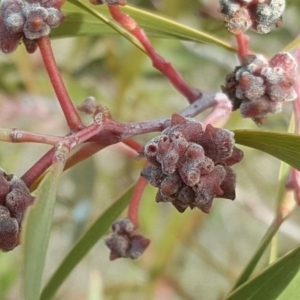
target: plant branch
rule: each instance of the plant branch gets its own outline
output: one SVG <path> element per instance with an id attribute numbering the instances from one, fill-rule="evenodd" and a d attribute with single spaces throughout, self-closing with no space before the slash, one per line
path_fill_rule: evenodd
<path id="1" fill-rule="evenodd" d="M 68 125 L 71 130 L 77 130 L 82 128 L 82 123 L 77 111 L 72 102 L 70 98 L 63 82 L 59 71 L 52 51 L 51 42 L 49 36 L 45 36 L 38 39 L 37 41 L 44 63 L 46 69 L 50 80 L 64 114 L 66 120 Z"/>
<path id="2" fill-rule="evenodd" d="M 53 156 L 55 153 L 55 147 L 51 149 L 45 154 L 28 170 L 26 172 L 21 178 L 29 189 L 30 188 L 37 179 L 51 166 L 52 162 Z"/>
<path id="3" fill-rule="evenodd" d="M 231 102 L 225 94 L 221 93 L 216 93 L 218 94 L 215 94 L 216 105 L 214 106 L 212 110 L 209 114 L 202 122 L 204 126 L 208 125 L 209 124 L 213 124 L 218 123 L 218 127 L 223 127 L 228 120 L 232 112 L 232 104 Z"/>
<path id="4" fill-rule="evenodd" d="M 188 99 L 189 103 L 191 103 L 198 99 L 201 95 L 200 91 L 190 86 L 183 78 L 173 67 L 170 62 L 167 61 L 157 53 L 146 35 L 143 29 L 140 28 L 133 18 L 126 14 L 122 12 L 119 6 L 114 6 L 108 5 L 109 10 L 112 18 L 120 24 L 134 36 L 137 38 L 144 48 L 146 52 L 152 61 L 153 66 L 164 74 L 170 81 L 177 90 Z"/>
<path id="5" fill-rule="evenodd" d="M 25 142 L 37 143 L 48 144 L 53 146 L 62 141 L 64 139 L 61 137 L 55 136 L 42 134 L 32 133 L 16 129 L 8 129 L 0 128 L 0 140 L 4 142 L 19 143 L 27 143 Z"/>
<path id="6" fill-rule="evenodd" d="M 243 59 L 245 55 L 249 54 L 249 37 L 243 33 L 242 33 L 235 35 L 235 36 L 238 46 L 238 54 L 240 62 L 243 63 Z"/>
<path id="7" fill-rule="evenodd" d="M 138 180 L 138 181 L 133 192 L 128 209 L 127 215 L 128 217 L 134 225 L 135 228 L 138 228 L 138 212 L 140 204 L 142 197 L 142 195 L 147 184 L 147 180 L 142 177 L 141 176 Z"/>
<path id="8" fill-rule="evenodd" d="M 170 118 L 131 123 L 120 123 L 105 117 L 102 113 L 95 115 L 93 124 L 76 132 L 72 132 L 65 137 L 61 138 L 58 137 L 59 141 L 63 141 L 69 145 L 70 149 L 74 149 L 76 146 L 85 142 L 93 142 L 85 145 L 70 157 L 66 163 L 65 170 L 84 160 L 106 147 L 110 145 L 125 141 L 126 144 L 135 150 L 140 150 L 140 145 L 129 140 L 128 139 L 134 136 L 157 131 L 161 131 L 168 126 L 170 122 Z M 211 118 L 218 118 L 224 115 L 226 110 L 229 106 L 229 101 L 227 97 L 223 97 L 223 93 L 203 93 L 200 99 L 197 100 L 180 112 L 181 115 L 187 117 L 194 117 L 203 111 L 210 107 L 221 108 L 225 108 L 218 111 L 216 108 L 212 113 Z M 22 179 L 26 184 L 29 187 L 44 173 L 51 164 L 52 155 L 54 150 L 53 149 L 48 152 L 22 176 Z"/>

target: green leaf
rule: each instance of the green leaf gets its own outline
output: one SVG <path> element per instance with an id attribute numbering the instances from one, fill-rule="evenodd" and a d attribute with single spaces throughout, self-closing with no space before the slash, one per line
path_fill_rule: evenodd
<path id="1" fill-rule="evenodd" d="M 277 232 L 280 227 L 282 223 L 283 222 L 278 222 L 276 218 L 269 228 L 267 232 L 263 238 L 259 246 L 251 259 L 241 274 L 231 290 L 236 290 L 237 288 L 248 280 L 258 263 L 272 239 Z"/>
<path id="2" fill-rule="evenodd" d="M 291 42 L 287 45 L 286 45 L 282 51 L 289 52 L 293 51 L 294 50 L 298 47 L 299 47 L 300 41 L 300 37 L 295 38 L 292 42 Z"/>
<path id="3" fill-rule="evenodd" d="M 255 300 L 259 299 L 268 300 L 298 300 L 300 292 L 300 247 L 298 247 L 287 254 L 269 267 L 259 275 L 251 280 L 242 285 L 225 299 L 227 300 Z"/>
<path id="4" fill-rule="evenodd" d="M 24 291 L 26 300 L 32 300 L 39 299 L 41 288 L 41 284 L 47 250 L 50 234 L 53 213 L 55 204 L 57 188 L 59 183 L 60 176 L 63 171 L 64 164 L 58 161 L 53 163 L 39 187 L 37 191 L 35 204 L 28 209 L 23 225 L 22 238 L 24 257 Z"/>
<path id="5" fill-rule="evenodd" d="M 101 13 L 93 8 L 91 5 L 87 5 L 77 0 L 67 0 L 76 8 L 80 10 L 76 13 L 71 13 L 68 17 L 69 21 L 62 23 L 67 26 L 65 27 L 60 26 L 60 31 L 68 36 L 89 35 L 99 35 L 99 31 L 97 31 L 98 26 L 97 25 L 92 29 L 92 27 L 88 25 L 88 30 L 84 30 L 85 24 L 89 23 L 90 18 L 95 18 L 104 28 L 106 31 L 109 27 L 113 33 L 117 33 L 123 36 L 138 48 L 144 52 L 144 50 L 137 39 L 117 23 L 111 20 L 106 17 Z M 87 14 L 86 20 L 80 20 L 85 17 L 82 14 L 83 12 Z M 91 29 L 95 30 L 94 34 L 90 34 Z M 54 33 L 53 37 L 58 32 Z M 72 24 L 67 24 L 70 22 Z"/>
<path id="6" fill-rule="evenodd" d="M 250 147 L 267 153 L 285 162 L 295 168 L 300 170 L 300 136 L 295 134 L 287 133 L 283 133 L 268 131 L 239 130 L 234 130 L 236 143 L 242 145 Z"/>
<path id="7" fill-rule="evenodd" d="M 47 284 L 44 288 L 40 299 L 43 300 L 51 299 L 63 282 L 68 276 L 75 267 L 89 251 L 107 231 L 111 225 L 126 207 L 130 201 L 131 195 L 133 191 L 133 186 L 123 195 L 100 216 L 91 226 L 87 231 L 77 242 L 64 259 L 60 265 L 54 273 Z"/>
<path id="8" fill-rule="evenodd" d="M 278 181 L 278 186 L 279 186 L 277 195 L 277 199 L 276 204 L 277 204 L 276 211 L 276 215 L 272 223 L 268 229 L 267 233 L 266 233 L 257 249 L 245 268 L 242 272 L 238 279 L 235 283 L 231 291 L 235 290 L 237 288 L 242 284 L 248 280 L 253 272 L 257 264 L 273 238 L 282 224 L 285 220 L 287 216 L 281 216 L 282 212 L 278 209 L 280 205 L 284 199 L 286 190 L 285 188 L 285 184 L 289 174 L 289 168 L 287 164 L 283 162 L 281 162 Z M 294 132 L 294 126 L 295 122 L 294 117 L 292 117 L 290 123 L 288 132 Z"/>
<path id="9" fill-rule="evenodd" d="M 66 20 L 56 29 L 53 30 L 51 35 L 54 37 L 87 36 L 98 36 L 116 33 L 124 35 L 124 29 L 120 30 L 121 26 L 112 20 L 106 6 L 93 6 L 77 0 L 68 0 L 63 7 L 64 12 L 67 16 Z M 230 51 L 237 51 L 230 44 L 208 33 L 203 32 L 181 24 L 160 16 L 156 14 L 148 12 L 135 8 L 129 6 L 121 7 L 121 10 L 133 17 L 138 24 L 144 29 L 149 37 L 167 38 L 190 41 L 201 43 L 212 44 L 226 49 Z"/>

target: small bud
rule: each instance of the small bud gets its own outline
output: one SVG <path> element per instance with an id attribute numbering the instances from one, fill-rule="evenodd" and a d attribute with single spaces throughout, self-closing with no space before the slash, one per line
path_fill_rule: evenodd
<path id="1" fill-rule="evenodd" d="M 10 215 L 9 210 L 5 207 L 1 205 L 0 206 L 0 249 L 3 251 L 9 251 L 13 249 L 18 245 L 19 237 L 19 227 L 18 223 L 15 219 L 10 217 Z"/>
<path id="2" fill-rule="evenodd" d="M 232 132 L 228 130 L 224 129 L 214 128 L 212 125 L 208 124 L 204 133 L 200 136 L 199 142 L 203 148 L 205 152 L 205 154 L 208 158 L 212 159 L 215 164 L 224 162 L 228 158 L 231 156 L 233 150 L 234 144 L 234 136 Z"/>
<path id="3" fill-rule="evenodd" d="M 217 165 L 211 173 L 207 175 L 202 176 L 200 181 L 197 185 L 193 187 L 194 193 L 195 191 L 196 196 L 195 200 L 197 207 L 205 212 L 207 212 L 208 207 L 205 205 L 210 202 L 217 196 L 221 196 L 225 193 L 224 192 L 221 187 L 221 184 L 225 178 L 226 174 L 225 168 L 220 165 Z"/>
<path id="4" fill-rule="evenodd" d="M 142 170 L 140 175 L 146 179 L 151 185 L 155 187 L 159 187 L 166 176 L 162 171 L 160 166 L 156 165 L 149 165 Z"/>
<path id="5" fill-rule="evenodd" d="M 6 178 L 5 174 L 1 169 L 0 172 L 0 205 L 4 205 L 3 204 L 5 201 L 6 197 L 10 190 L 10 186 Z"/>
<path id="6" fill-rule="evenodd" d="M 220 0 L 221 13 L 225 16 L 226 27 L 231 33 L 236 35 L 243 33 L 250 28 L 261 34 L 265 34 L 269 32 L 276 27 L 279 27 L 282 23 L 282 15 L 284 11 L 285 7 L 285 0 L 252 0 L 245 1 L 239 0 Z"/>
<path id="7" fill-rule="evenodd" d="M 179 174 L 176 172 L 174 172 L 174 173 L 165 177 L 160 186 L 160 191 L 163 196 L 170 196 L 178 192 L 180 189 L 183 183 L 181 178 Z"/>
<path id="8" fill-rule="evenodd" d="M 134 227 L 133 223 L 128 219 L 123 219 L 115 222 L 112 226 L 113 232 L 105 241 L 106 244 L 111 251 L 110 256 L 110 260 L 114 260 L 121 257 L 135 259 L 139 257 L 145 250 L 149 244 L 150 240 L 143 237 Z"/>
<path id="9" fill-rule="evenodd" d="M 34 40 L 30 40 L 25 37 L 23 37 L 23 43 L 25 47 L 27 52 L 30 54 L 34 53 L 37 49 L 38 48 L 37 41 Z"/>
<path id="10" fill-rule="evenodd" d="M 233 109 L 240 108 L 242 117 L 250 117 L 256 122 L 262 124 L 266 119 L 268 113 L 277 113 L 281 111 L 283 102 L 292 101 L 298 97 L 294 86 L 297 76 L 297 63 L 291 54 L 284 52 L 280 52 L 273 57 L 268 63 L 262 55 L 247 55 L 243 58 L 243 62 L 242 66 L 236 67 L 233 73 L 229 74 L 226 78 L 226 85 L 221 88 L 225 92 L 233 103 Z"/>
<path id="11" fill-rule="evenodd" d="M 15 176 L 14 176 L 12 180 L 10 182 L 10 190 L 11 190 L 7 195 L 5 203 L 5 205 L 9 210 L 11 214 L 12 217 L 16 219 L 19 224 L 20 226 L 21 224 L 26 210 L 29 205 L 33 204 L 34 199 L 35 198 L 31 196 L 29 191 L 24 182 L 20 179 Z"/>
<path id="12" fill-rule="evenodd" d="M 9 53 L 15 50 L 23 38 L 26 49 L 28 53 L 33 53 L 37 47 L 35 43 L 29 43 L 28 40 L 35 40 L 43 36 L 49 35 L 51 29 L 59 26 L 65 18 L 65 16 L 60 10 L 60 9 L 65 0 L 29 0 L 25 1 L 19 0 L 3 0 L 0 5 L 1 10 L 0 13 L 0 48 L 2 52 Z"/>
<path id="13" fill-rule="evenodd" d="M 130 220 L 126 218 L 126 219 L 117 220 L 117 221 L 113 223 L 112 228 L 113 232 L 117 234 L 125 234 L 132 233 L 134 230 L 135 229 L 133 224 Z"/>

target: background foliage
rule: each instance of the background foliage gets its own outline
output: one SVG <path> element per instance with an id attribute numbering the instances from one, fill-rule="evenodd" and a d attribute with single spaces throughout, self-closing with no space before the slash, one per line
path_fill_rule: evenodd
<path id="1" fill-rule="evenodd" d="M 256 250 L 274 217 L 284 172 L 279 175 L 280 161 L 263 152 L 243 147 L 245 159 L 234 168 L 238 176 L 237 197 L 235 201 L 216 200 L 211 213 L 207 215 L 195 210 L 179 214 L 172 206 L 154 203 L 155 189 L 149 186 L 144 194 L 141 209 L 141 229 L 144 235 L 151 238 L 151 245 L 138 261 L 118 260 L 111 263 L 108 258 L 108 253 L 102 238 L 81 261 L 66 280 L 54 299 L 203 299 L 207 300 L 224 299 Z M 98 102 L 107 106 L 115 119 L 126 122 L 137 121 L 169 116 L 185 107 L 187 103 L 167 82 L 166 78 L 153 69 L 147 57 L 119 34 L 114 34 L 106 25 L 96 24 L 96 32 L 83 32 L 77 37 L 78 31 L 62 27 L 53 32 L 54 51 L 64 80 L 74 102 L 79 104 L 89 95 L 94 95 Z M 59 186 L 44 274 L 43 285 L 47 282 L 72 246 L 86 229 L 137 180 L 144 163 L 130 158 L 116 146 L 112 146 L 63 174 Z M 22 46 L 12 56 L 0 55 L 1 74 L 0 81 L 0 126 L 7 128 L 14 127 L 30 131 L 57 134 L 65 134 L 68 130 L 56 101 L 38 53 L 28 56 Z M 147 29 L 157 50 L 175 66 L 192 85 L 204 90 L 217 91 L 223 83 L 225 77 L 238 63 L 235 54 L 219 46 L 185 41 L 184 37 L 163 37 L 155 31 Z M 233 37 L 224 29 L 223 22 L 217 12 L 218 1 L 206 0 L 168 0 L 154 1 L 157 5 L 145 0 L 136 0 L 129 3 L 207 33 L 234 45 Z M 294 39 L 299 29 L 298 19 L 300 4 L 296 1 L 288 1 L 283 27 L 266 36 L 251 34 L 251 49 L 272 56 L 278 52 Z M 23 257 L 22 246 L 13 251 L 0 254 L 0 299 L 23 299 Z M 21 175 L 49 148 L 44 145 L 2 144 L 0 148 L 0 164 L 7 172 Z M 258 274 L 274 259 L 273 252 L 281 256 L 299 244 L 300 213 L 297 209 L 280 229 L 276 239 L 264 254 L 254 272 Z M 291 105 L 287 105 L 282 114 L 269 116 L 267 124 L 260 128 L 248 120 L 241 119 L 238 112 L 233 113 L 225 128 L 232 129 L 260 129 L 287 132 L 291 117 Z M 299 249 L 286 262 L 297 289 L 297 271 L 292 268 L 299 259 Z M 67 14 L 79 10 L 67 2 L 66 9 Z M 136 137 L 141 144 L 150 139 L 153 135 Z M 257 281 L 259 286 L 267 282 L 270 277 L 266 276 Z M 244 295 L 237 294 L 228 299 L 245 299 Z M 72 14 L 74 20 L 80 24 L 82 17 Z M 296 299 L 289 296 L 287 288 L 286 297 L 277 299 Z M 86 22 L 93 20 L 92 16 L 87 15 Z M 65 38 L 67 31 L 72 37 Z M 204 114 L 196 119 L 201 120 Z M 284 271 L 279 277 L 285 276 Z"/>

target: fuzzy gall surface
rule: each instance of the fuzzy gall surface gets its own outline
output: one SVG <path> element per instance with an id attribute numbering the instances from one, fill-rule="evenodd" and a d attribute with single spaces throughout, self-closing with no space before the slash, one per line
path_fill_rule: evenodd
<path id="1" fill-rule="evenodd" d="M 12 53 L 17 47 L 22 40 L 28 53 L 33 53 L 37 48 L 36 39 L 50 34 L 51 29 L 59 26 L 65 18 L 65 15 L 60 10 L 65 0 L 29 0 L 25 1 L 19 0 L 2 0 L 0 7 L 0 48 L 3 53 Z"/>
<path id="2" fill-rule="evenodd" d="M 215 128 L 209 125 L 204 129 L 201 123 L 191 118 L 185 118 L 177 114 L 173 114 L 170 125 L 158 136 L 149 141 L 142 149 L 141 154 L 145 156 L 150 164 L 142 170 L 141 175 L 152 185 L 158 188 L 156 199 L 157 202 L 171 202 L 179 212 L 184 212 L 188 207 L 192 208 L 196 207 L 206 213 L 209 212 L 214 198 L 219 197 L 234 200 L 235 194 L 236 176 L 230 166 L 242 160 L 243 156 L 243 152 L 234 146 L 234 142 L 233 133 L 224 129 Z"/>
<path id="3" fill-rule="evenodd" d="M 24 182 L 18 178 L 14 175 L 7 175 L 4 171 L 0 169 L 0 250 L 5 251 L 9 251 L 13 249 L 18 245 L 19 241 L 19 236 L 22 223 L 26 209 L 30 205 L 34 202 L 34 197 L 31 196 L 29 191 Z"/>
<path id="4" fill-rule="evenodd" d="M 227 30 L 236 35 L 243 33 L 250 28 L 255 31 L 259 33 L 264 34 L 269 33 L 273 28 L 278 27 L 282 24 L 282 15 L 284 11 L 285 7 L 285 0 L 220 0 L 220 10 L 225 18 L 225 22 Z"/>
<path id="5" fill-rule="evenodd" d="M 243 58 L 243 64 L 235 68 L 234 72 L 227 76 L 225 85 L 222 89 L 229 97 L 233 104 L 233 109 L 240 109 L 241 117 L 251 118 L 256 122 L 261 124 L 265 122 L 268 113 L 277 113 L 281 111 L 282 107 L 285 102 L 292 101 L 298 97 L 294 87 L 297 75 L 297 63 L 293 56 L 286 52 L 280 52 L 273 57 L 269 62 L 261 55 L 248 55 Z"/>
<path id="6" fill-rule="evenodd" d="M 110 256 L 110 260 L 114 260 L 121 257 L 125 258 L 136 259 L 143 254 L 143 253 L 148 246 L 150 242 L 150 240 L 142 236 L 130 220 L 126 218 L 126 219 L 117 220 L 117 221 L 113 223 L 112 227 L 113 233 L 107 238 L 106 238 L 105 242 L 107 246 L 111 251 Z"/>

